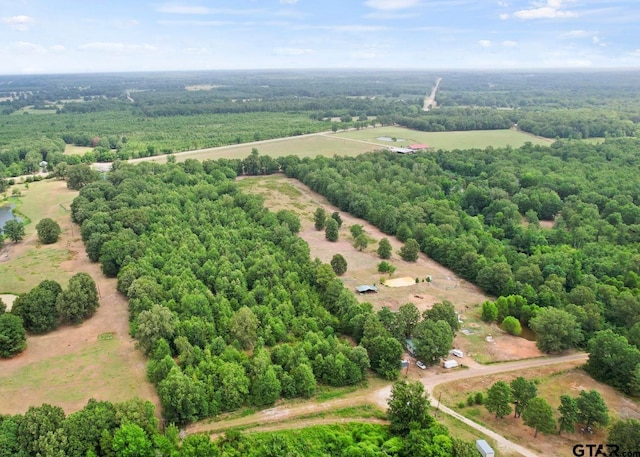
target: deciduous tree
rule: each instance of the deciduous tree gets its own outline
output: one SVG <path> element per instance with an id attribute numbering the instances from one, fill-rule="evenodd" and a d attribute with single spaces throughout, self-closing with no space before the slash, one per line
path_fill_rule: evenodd
<path id="1" fill-rule="evenodd" d="M 377 251 L 378 256 L 383 259 L 388 259 L 391 257 L 392 251 L 392 247 L 388 239 L 384 238 L 380 240 Z"/>
<path id="2" fill-rule="evenodd" d="M 409 238 L 401 248 L 399 254 L 403 260 L 411 262 L 415 262 L 418 258 L 419 253 L 420 251 L 420 247 L 417 241 L 413 238 Z"/>
<path id="3" fill-rule="evenodd" d="M 0 314 L 0 357 L 6 358 L 11 357 L 23 351 L 26 347 L 26 332 L 23 326 L 21 318 L 10 313 Z"/>
<path id="4" fill-rule="evenodd" d="M 431 320 L 424 320 L 416 326 L 414 333 L 414 340 L 417 357 L 425 363 L 429 365 L 437 364 L 441 358 L 447 355 L 451 347 L 453 340 L 453 333 L 448 323 L 442 320 L 435 321 Z"/>
<path id="5" fill-rule="evenodd" d="M 325 238 L 329 241 L 334 242 L 338 240 L 339 236 L 339 226 L 337 222 L 332 218 L 328 218 L 326 222 L 325 231 Z"/>
<path id="6" fill-rule="evenodd" d="M 604 427 L 608 425 L 609 421 L 608 408 L 605 403 L 603 398 L 599 392 L 595 390 L 586 391 L 582 390 L 576 401 L 578 412 L 578 422 L 584 423 L 586 427 L 594 426 L 600 426 Z"/>
<path id="7" fill-rule="evenodd" d="M 512 400 L 515 405 L 515 410 L 514 417 L 519 417 L 527 407 L 530 401 L 536 397 L 537 393 L 537 388 L 534 382 L 528 380 L 521 376 L 520 376 L 510 382 Z"/>
<path id="8" fill-rule="evenodd" d="M 61 228 L 57 222 L 50 218 L 44 218 L 36 225 L 36 229 L 40 242 L 44 244 L 50 244 L 55 243 L 58 239 L 61 233 Z"/>
<path id="9" fill-rule="evenodd" d="M 574 316 L 561 309 L 551 308 L 546 308 L 540 310 L 534 318 L 530 321 L 529 325 L 536 335 L 536 344 L 539 349 L 546 353 L 554 353 L 563 351 L 576 346 L 582 340 L 583 336 L 581 329 Z"/>
<path id="10" fill-rule="evenodd" d="M 86 273 L 81 272 L 74 275 L 69 281 L 67 288 L 58 295 L 56 303 L 56 307 L 61 320 L 66 323 L 77 324 L 90 317 L 94 314 L 99 305 L 97 288 L 94 280 Z"/>
<path id="11" fill-rule="evenodd" d="M 536 438 L 539 431 L 546 433 L 551 433 L 555 432 L 555 422 L 553 416 L 553 410 L 546 400 L 540 397 L 534 397 L 529 403 L 527 407 L 522 414 L 524 424 L 535 429 L 534 438 Z"/>
<path id="12" fill-rule="evenodd" d="M 387 415 L 390 421 L 390 430 L 394 433 L 402 435 L 406 435 L 413 429 L 419 429 L 426 428 L 434 422 L 429 412 L 430 400 L 421 382 L 399 381 L 394 384 L 392 388 L 391 395 L 388 401 L 388 408 Z"/>
<path id="13" fill-rule="evenodd" d="M 335 254 L 332 258 L 330 262 L 332 268 L 336 275 L 339 276 L 343 275 L 347 270 L 348 265 L 346 259 L 340 254 Z"/>
<path id="14" fill-rule="evenodd" d="M 501 418 L 509 415 L 512 410 L 510 403 L 511 401 L 511 388 L 505 381 L 498 381 L 489 388 L 484 404 L 488 411 L 494 414 L 496 418 Z"/>
<path id="15" fill-rule="evenodd" d="M 25 235 L 25 231 L 23 223 L 15 219 L 11 219 L 5 223 L 3 230 L 5 235 L 11 240 L 15 243 L 19 242 L 23 239 Z"/>
<path id="16" fill-rule="evenodd" d="M 560 406 L 557 408 L 560 415 L 558 422 L 559 427 L 558 432 L 559 434 L 565 431 L 570 433 L 574 432 L 575 428 L 574 426 L 578 419 L 578 408 L 576 399 L 565 394 L 560 396 Z"/>
<path id="17" fill-rule="evenodd" d="M 318 230 L 322 230 L 325 228 L 326 222 L 327 217 L 326 212 L 323 208 L 319 207 L 315 210 L 314 217 L 314 225 L 317 231 Z"/>

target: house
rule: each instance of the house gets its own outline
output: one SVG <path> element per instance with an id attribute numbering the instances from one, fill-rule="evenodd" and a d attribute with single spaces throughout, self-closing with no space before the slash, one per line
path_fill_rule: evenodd
<path id="1" fill-rule="evenodd" d="M 476 440 L 476 447 L 477 449 L 483 457 L 495 457 L 495 453 L 494 451 L 487 442 L 486 440 L 485 440 L 480 439 Z"/>
<path id="2" fill-rule="evenodd" d="M 375 286 L 371 285 L 361 285 L 356 287 L 356 291 L 361 294 L 368 293 L 377 293 L 377 289 Z"/>
<path id="3" fill-rule="evenodd" d="M 463 351 L 456 349 L 454 349 L 450 352 L 455 356 L 461 358 L 465 355 L 464 354 Z"/>
<path id="4" fill-rule="evenodd" d="M 443 367 L 446 369 L 448 369 L 458 367 L 458 362 L 454 360 L 445 360 L 443 363 Z"/>
<path id="5" fill-rule="evenodd" d="M 425 150 L 429 148 L 429 145 L 425 144 L 415 143 L 417 144 L 411 144 L 407 147 L 413 151 Z"/>
<path id="6" fill-rule="evenodd" d="M 405 346 L 407 350 L 411 355 L 411 356 L 416 357 L 416 348 L 414 343 L 412 339 L 406 339 L 405 342 Z"/>

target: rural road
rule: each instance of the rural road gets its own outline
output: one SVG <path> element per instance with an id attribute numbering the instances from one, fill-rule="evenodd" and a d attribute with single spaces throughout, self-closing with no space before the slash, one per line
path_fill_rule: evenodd
<path id="1" fill-rule="evenodd" d="M 347 395 L 341 398 L 320 403 L 306 402 L 302 404 L 279 406 L 260 411 L 253 415 L 227 420 L 212 422 L 201 422 L 190 425 L 187 429 L 187 433 L 201 433 L 206 432 L 218 434 L 227 429 L 240 426 L 257 425 L 266 426 L 269 422 L 289 421 L 301 417 L 353 406 L 357 404 L 373 403 L 384 410 L 387 408 L 387 400 L 391 393 L 391 383 L 382 388 L 371 390 L 367 392 L 359 391 L 354 395 Z M 432 392 L 436 386 L 449 382 L 495 374 L 504 373 L 552 365 L 566 364 L 576 362 L 586 362 L 588 357 L 587 353 L 576 353 L 564 356 L 529 359 L 488 365 L 478 365 L 465 370 L 456 370 L 442 374 L 430 374 L 420 379 L 429 395 L 433 406 L 437 406 Z M 439 410 L 459 420 L 495 440 L 502 451 L 519 454 L 526 457 L 540 457 L 536 453 L 507 439 L 502 436 L 440 404 Z M 295 422 L 290 426 L 295 427 Z"/>
<path id="2" fill-rule="evenodd" d="M 429 96 L 425 98 L 423 107 L 423 111 L 429 111 L 431 108 L 436 106 L 435 98 L 440 83 L 442 79 L 443 78 L 439 78 L 436 80 L 436 84 L 435 86 L 432 90 Z"/>

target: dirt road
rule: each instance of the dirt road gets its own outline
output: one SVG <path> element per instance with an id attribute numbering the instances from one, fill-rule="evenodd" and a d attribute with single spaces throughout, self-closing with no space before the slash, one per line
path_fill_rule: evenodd
<path id="1" fill-rule="evenodd" d="M 436 106 L 436 102 L 435 99 L 438 88 L 442 78 L 438 78 L 436 81 L 436 84 L 432 90 L 429 96 L 425 98 L 423 107 L 423 111 L 429 111 L 431 108 Z"/>
<path id="2" fill-rule="evenodd" d="M 294 405 L 279 406 L 262 411 L 250 416 L 212 422 L 199 422 L 188 427 L 187 433 L 204 433 L 209 432 L 216 435 L 229 428 L 261 424 L 260 427 L 267 427 L 274 430 L 279 428 L 274 423 L 289 421 L 289 427 L 294 428 L 298 422 L 291 424 L 291 420 L 305 416 L 360 404 L 373 404 L 385 410 L 391 391 L 391 383 L 381 388 L 370 388 L 346 395 L 342 398 L 321 403 L 314 403 L 310 402 Z M 431 371 L 424 371 L 425 375 L 420 379 L 430 396 L 433 406 L 438 406 L 439 410 L 452 416 L 495 440 L 499 446 L 500 450 L 508 454 L 515 453 L 528 457 L 539 457 L 536 453 L 511 441 L 473 421 L 442 405 L 437 405 L 437 401 L 433 396 L 433 391 L 436 386 L 453 381 L 552 365 L 564 365 L 577 362 L 586 362 L 589 354 L 583 353 L 575 353 L 569 355 L 554 357 L 547 357 L 488 365 L 478 365 L 465 370 L 457 370 L 441 374 L 435 374 Z"/>

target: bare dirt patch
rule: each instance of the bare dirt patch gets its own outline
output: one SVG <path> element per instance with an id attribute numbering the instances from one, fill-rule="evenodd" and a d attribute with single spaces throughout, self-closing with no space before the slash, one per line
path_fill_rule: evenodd
<path id="1" fill-rule="evenodd" d="M 17 295 L 7 294 L 0 294 L 0 299 L 6 306 L 6 312 L 10 312 L 12 308 L 15 299 L 19 297 Z"/>
<path id="2" fill-rule="evenodd" d="M 405 287 L 415 285 L 416 283 L 414 279 L 410 277 L 404 277 L 402 278 L 397 278 L 385 280 L 384 285 L 386 287 L 393 287 L 391 288 L 400 287 Z"/>

